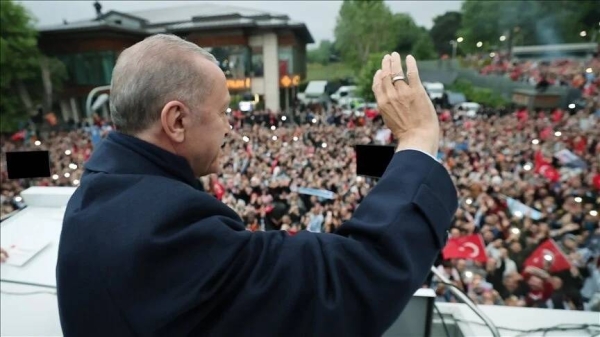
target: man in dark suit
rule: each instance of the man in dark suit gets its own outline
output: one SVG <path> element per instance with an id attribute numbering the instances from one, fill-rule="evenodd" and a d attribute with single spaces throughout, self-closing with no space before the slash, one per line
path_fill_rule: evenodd
<path id="1" fill-rule="evenodd" d="M 155 35 L 127 49 L 120 56 L 114 69 L 111 91 L 111 115 L 117 129 L 104 140 L 85 166 L 85 173 L 66 210 L 60 244 L 57 269 L 58 300 L 64 336 L 380 336 L 395 321 L 415 291 L 420 287 L 446 240 L 446 233 L 457 206 L 456 191 L 447 171 L 432 157 L 437 153 L 439 126 L 433 106 L 420 82 L 415 59 L 407 56 L 407 82 L 402 79 L 401 57 L 396 53 L 383 57 L 381 70 L 375 74 L 373 86 L 384 121 L 399 141 L 397 152 L 382 178 L 352 216 L 335 234 L 317 234 L 304 231 L 292 237 L 283 231 L 247 232 L 236 212 L 202 190 L 197 177 L 218 172 L 221 145 L 230 129 L 225 112 L 230 102 L 225 77 L 210 54 L 195 45 L 170 35 Z"/>

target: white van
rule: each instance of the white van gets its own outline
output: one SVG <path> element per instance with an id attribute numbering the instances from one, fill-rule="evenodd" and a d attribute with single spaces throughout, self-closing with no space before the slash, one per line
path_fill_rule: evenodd
<path id="1" fill-rule="evenodd" d="M 456 110 L 458 111 L 459 107 L 463 112 L 464 116 L 466 116 L 472 118 L 476 116 L 482 106 L 478 103 L 472 102 L 465 102 L 456 106 Z"/>
<path id="2" fill-rule="evenodd" d="M 341 86 L 336 92 L 331 95 L 330 96 L 331 100 L 338 103 L 339 104 L 345 104 L 345 102 L 340 102 L 341 100 L 345 100 L 348 98 L 352 97 L 356 97 L 357 87 L 355 86 Z"/>
<path id="3" fill-rule="evenodd" d="M 326 92 L 326 87 L 328 83 L 327 81 L 310 81 L 307 86 L 304 92 L 298 95 L 298 99 L 302 101 L 305 104 L 313 104 L 326 102 L 328 98 Z"/>
<path id="4" fill-rule="evenodd" d="M 427 91 L 429 95 L 430 99 L 434 100 L 435 99 L 439 99 L 443 98 L 444 91 L 444 87 L 443 83 L 439 82 L 423 82 L 423 85 Z"/>

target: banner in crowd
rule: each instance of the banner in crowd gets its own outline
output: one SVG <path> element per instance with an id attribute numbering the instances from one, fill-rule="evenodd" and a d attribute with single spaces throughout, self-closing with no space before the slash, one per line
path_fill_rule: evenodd
<path id="1" fill-rule="evenodd" d="M 443 258 L 446 259 L 456 259 L 454 258 L 473 260 L 485 263 L 487 261 L 487 257 L 483 239 L 479 233 L 457 238 L 450 238 L 443 250 Z"/>
<path id="2" fill-rule="evenodd" d="M 554 240 L 548 239 L 538 246 L 524 262 L 524 267 L 533 266 L 545 270 L 547 270 L 552 273 L 560 272 L 571 268 L 571 264 Z"/>
<path id="3" fill-rule="evenodd" d="M 319 189 L 300 187 L 302 188 L 298 188 L 298 193 L 303 194 L 314 196 L 325 199 L 334 199 L 336 194 L 331 191 L 323 189 Z"/>
<path id="4" fill-rule="evenodd" d="M 566 148 L 555 153 L 554 157 L 558 159 L 561 164 L 566 166 L 570 168 L 580 168 L 585 169 L 587 166 L 585 162 L 578 156 Z"/>
<path id="5" fill-rule="evenodd" d="M 527 216 L 534 220 L 540 220 L 542 217 L 542 213 L 532 208 L 513 198 L 507 197 L 507 205 L 512 215 L 519 217 Z"/>

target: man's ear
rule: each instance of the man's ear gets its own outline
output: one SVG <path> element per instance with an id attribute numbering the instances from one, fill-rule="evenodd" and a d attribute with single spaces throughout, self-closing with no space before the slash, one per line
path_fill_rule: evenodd
<path id="1" fill-rule="evenodd" d="M 165 105 L 161 111 L 160 117 L 162 129 L 172 142 L 180 143 L 184 141 L 185 137 L 185 130 L 184 126 L 183 119 L 186 116 L 187 108 L 182 102 L 178 101 L 170 101 Z"/>

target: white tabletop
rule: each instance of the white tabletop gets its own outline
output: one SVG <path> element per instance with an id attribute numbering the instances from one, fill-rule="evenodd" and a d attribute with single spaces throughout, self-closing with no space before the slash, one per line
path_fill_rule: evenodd
<path id="1" fill-rule="evenodd" d="M 0 307 L 2 317 L 0 327 L 0 336 L 62 336 L 62 330 L 60 324 L 59 314 L 55 290 L 51 288 L 30 286 L 0 282 Z"/>
<path id="2" fill-rule="evenodd" d="M 0 264 L 0 280 L 5 281 L 20 282 L 29 284 L 56 287 L 55 271 L 58 252 L 58 247 L 64 212 L 64 208 L 54 207 L 28 207 L 1 223 L 0 246 L 9 247 L 14 244 L 24 246 L 34 245 L 39 242 L 49 242 L 48 246 L 22 266 L 14 266 L 6 263 Z"/>

